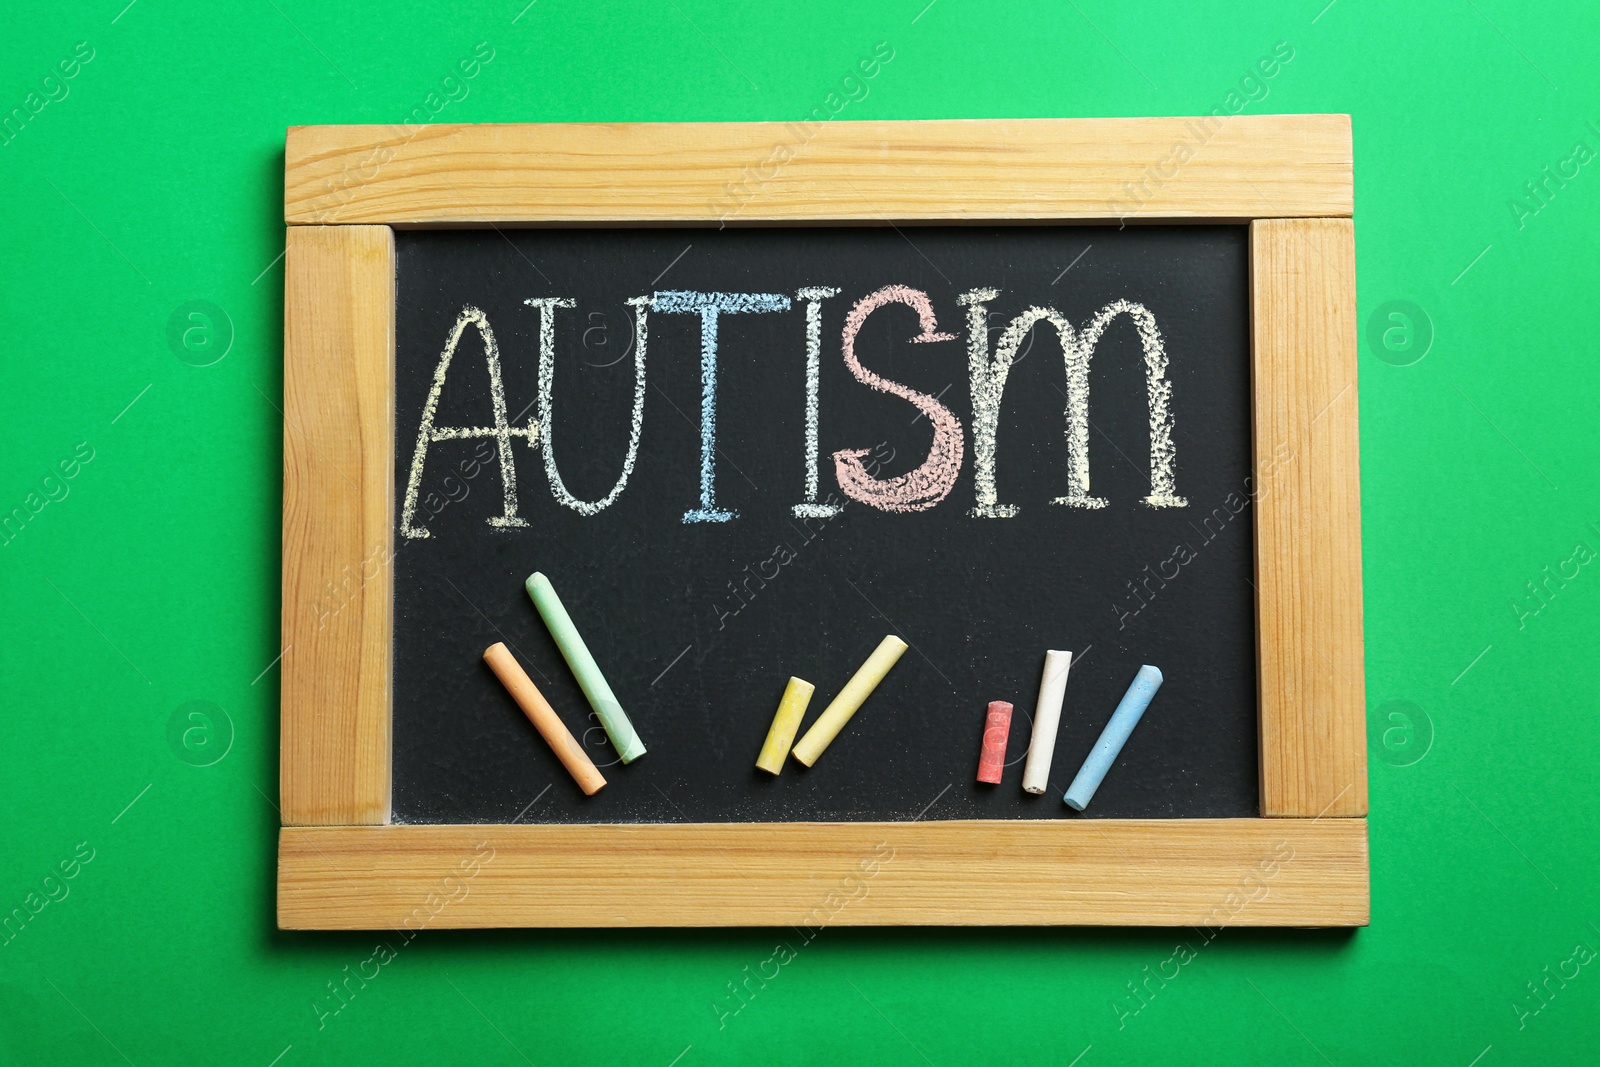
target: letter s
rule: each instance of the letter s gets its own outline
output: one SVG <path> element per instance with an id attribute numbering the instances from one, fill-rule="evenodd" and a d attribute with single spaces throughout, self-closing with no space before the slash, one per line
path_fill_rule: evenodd
<path id="1" fill-rule="evenodd" d="M 866 369 L 855 354 L 855 340 L 870 313 L 889 303 L 904 303 L 918 312 L 922 332 L 911 340 L 916 344 L 956 339 L 954 334 L 937 332 L 937 323 L 928 294 L 899 284 L 883 287 L 858 301 L 846 318 L 842 338 L 844 361 L 859 382 L 907 400 L 928 418 L 935 432 L 927 459 L 917 469 L 885 480 L 873 477 L 861 461 L 870 449 L 845 449 L 833 453 L 838 483 L 847 496 L 878 509 L 893 512 L 925 511 L 942 501 L 953 488 L 964 459 L 963 427 L 955 415 L 935 398 L 886 379 Z"/>

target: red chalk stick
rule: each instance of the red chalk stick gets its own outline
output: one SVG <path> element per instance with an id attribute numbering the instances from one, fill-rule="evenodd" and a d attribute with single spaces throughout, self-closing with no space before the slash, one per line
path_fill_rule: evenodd
<path id="1" fill-rule="evenodd" d="M 977 781 L 992 784 L 1000 783 L 1002 776 L 1013 706 L 1009 702 L 993 701 L 988 706 L 977 777 Z"/>

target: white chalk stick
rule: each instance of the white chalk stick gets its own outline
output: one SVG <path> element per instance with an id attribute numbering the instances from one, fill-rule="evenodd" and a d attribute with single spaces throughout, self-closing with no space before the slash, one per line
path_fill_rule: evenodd
<path id="1" fill-rule="evenodd" d="M 1023 791 L 1033 794 L 1043 794 L 1047 787 L 1071 660 L 1071 653 L 1067 651 L 1048 650 L 1046 655 L 1034 717 L 1032 735 L 1022 782 Z"/>

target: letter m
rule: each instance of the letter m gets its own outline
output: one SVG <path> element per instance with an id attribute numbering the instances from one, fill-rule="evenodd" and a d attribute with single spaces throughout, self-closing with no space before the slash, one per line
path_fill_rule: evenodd
<path id="1" fill-rule="evenodd" d="M 1017 507 L 998 502 L 995 479 L 997 426 L 1006 379 L 1023 343 L 1037 323 L 1044 322 L 1056 330 L 1066 363 L 1066 436 L 1068 467 L 1067 493 L 1052 503 L 1083 508 L 1104 508 L 1108 500 L 1090 494 L 1089 437 L 1089 369 L 1092 356 L 1106 328 L 1119 316 L 1128 315 L 1137 329 L 1143 353 L 1150 432 L 1150 491 L 1143 503 L 1156 508 L 1187 507 L 1187 500 L 1176 494 L 1171 383 L 1164 378 L 1168 361 L 1154 316 L 1141 304 L 1119 299 L 1101 309 L 1081 331 L 1053 308 L 1031 307 L 1010 322 L 989 354 L 987 303 L 999 294 L 996 289 L 974 289 L 957 298 L 968 310 L 969 377 L 973 402 L 976 505 L 969 513 L 975 517 L 1011 517 Z"/>

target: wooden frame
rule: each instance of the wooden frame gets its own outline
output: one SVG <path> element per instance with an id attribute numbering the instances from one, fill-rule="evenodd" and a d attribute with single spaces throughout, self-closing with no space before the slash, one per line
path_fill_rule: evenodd
<path id="1" fill-rule="evenodd" d="M 764 124 L 546 125 L 291 128 L 287 139 L 282 741 L 278 919 L 282 928 L 1022 924 L 1366 925 L 1369 917 L 1351 137 L 1346 115 L 1195 118 Z M 394 227 L 427 225 L 704 224 L 1038 220 L 1065 222 L 1249 221 L 1251 228 L 1261 819 L 389 827 L 393 510 Z"/>

